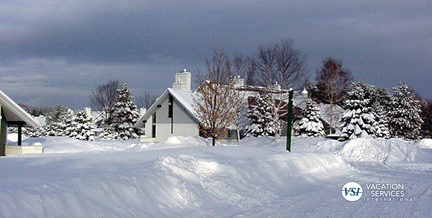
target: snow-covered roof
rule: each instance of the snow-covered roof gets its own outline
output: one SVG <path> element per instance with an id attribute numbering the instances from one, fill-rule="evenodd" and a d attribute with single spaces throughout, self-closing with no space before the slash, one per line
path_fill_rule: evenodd
<path id="1" fill-rule="evenodd" d="M 195 93 L 187 91 L 170 88 L 168 88 L 168 90 L 172 95 L 181 105 L 185 107 L 190 114 L 191 115 L 197 120 L 199 120 L 197 116 L 195 115 L 197 115 L 194 105 L 193 107 L 194 101 L 194 97 Z"/>
<path id="2" fill-rule="evenodd" d="M 17 104 L 4 93 L 0 90 L 0 104 L 2 107 L 3 112 L 5 117 L 8 122 L 16 122 L 20 121 L 25 123 L 30 126 L 35 127 L 39 126 L 38 122 L 29 114 L 21 107 Z"/>
<path id="3" fill-rule="evenodd" d="M 302 92 L 298 91 L 294 91 L 293 101 L 293 105 L 302 109 L 306 108 L 307 97 L 307 93 L 306 95 Z"/>
<path id="4" fill-rule="evenodd" d="M 144 126 L 144 125 L 143 121 L 147 120 L 154 112 L 157 108 L 157 105 L 161 104 L 162 101 L 167 98 L 169 94 L 178 102 L 180 106 L 184 108 L 187 113 L 197 122 L 199 122 L 199 120 L 196 114 L 196 111 L 193 105 L 194 93 L 189 91 L 181 90 L 170 88 L 168 88 L 153 104 L 146 112 L 144 115 L 142 115 L 135 125 L 136 128 L 140 128 Z"/>

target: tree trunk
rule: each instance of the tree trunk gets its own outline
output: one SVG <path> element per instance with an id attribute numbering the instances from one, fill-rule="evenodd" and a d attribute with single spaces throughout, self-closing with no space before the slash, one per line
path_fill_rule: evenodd
<path id="1" fill-rule="evenodd" d="M 240 133 L 239 129 L 236 130 L 237 134 L 237 141 L 240 142 Z"/>
<path id="2" fill-rule="evenodd" d="M 215 146 L 216 140 L 216 138 L 214 137 L 212 137 L 212 146 Z"/>
<path id="3" fill-rule="evenodd" d="M 280 134 L 276 133 L 275 132 L 274 141 L 277 142 L 279 135 Z"/>
<path id="4" fill-rule="evenodd" d="M 333 102 L 330 102 L 330 134 L 334 133 L 333 132 Z"/>

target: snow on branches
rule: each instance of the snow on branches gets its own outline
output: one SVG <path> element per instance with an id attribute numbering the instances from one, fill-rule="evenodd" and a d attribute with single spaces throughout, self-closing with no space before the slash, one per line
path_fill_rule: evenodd
<path id="1" fill-rule="evenodd" d="M 306 102 L 306 107 L 303 111 L 302 115 L 303 115 L 297 127 L 296 128 L 296 134 L 301 136 L 318 137 L 323 137 L 325 134 L 324 130 L 324 126 L 321 120 L 321 117 L 320 110 L 310 98 L 308 98 Z"/>
<path id="2" fill-rule="evenodd" d="M 376 120 L 376 116 L 371 106 L 371 97 L 368 93 L 368 89 L 372 88 L 367 86 L 369 85 L 362 82 L 353 82 L 351 90 L 347 94 L 347 99 L 345 102 L 347 109 L 342 118 L 342 131 L 341 140 L 350 138 L 367 137 L 372 136 L 376 136 L 378 129 L 378 123 Z"/>
<path id="3" fill-rule="evenodd" d="M 117 93 L 112 111 L 112 125 L 113 131 L 117 134 L 111 135 L 116 139 L 124 140 L 138 138 L 139 130 L 134 127 L 134 123 L 135 124 L 139 117 L 139 113 L 135 104 L 132 98 L 131 91 L 125 82 L 118 91 L 117 89 Z"/>
<path id="4" fill-rule="evenodd" d="M 271 104 L 271 98 L 270 94 L 266 93 L 260 93 L 258 97 L 253 97 L 251 100 L 252 102 L 247 113 L 247 117 L 249 118 L 251 124 L 245 128 L 248 136 L 249 135 L 256 137 L 265 136 L 274 136 L 275 134 L 274 121 L 273 116 L 274 112 L 274 108 Z"/>
<path id="5" fill-rule="evenodd" d="M 80 140 L 84 140 L 93 141 L 94 139 L 95 134 L 94 132 L 95 126 L 91 123 L 91 119 L 87 116 L 84 110 L 79 110 L 74 113 L 70 120 L 71 121 L 69 126 L 67 127 L 65 131 L 65 135 L 67 135 L 70 137 L 75 138 Z"/>
<path id="6" fill-rule="evenodd" d="M 394 88 L 394 95 L 391 100 L 391 109 L 389 113 L 390 119 L 389 125 L 392 136 L 405 138 L 410 139 L 418 139 L 422 137 L 420 132 L 423 121 L 421 117 L 421 111 L 422 107 L 420 102 L 417 98 L 412 88 L 410 88 L 406 83 L 401 83 L 400 85 Z"/>

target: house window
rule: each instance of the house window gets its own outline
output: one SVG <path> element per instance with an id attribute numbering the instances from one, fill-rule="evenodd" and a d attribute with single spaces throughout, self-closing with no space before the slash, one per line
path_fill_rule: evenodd
<path id="1" fill-rule="evenodd" d="M 156 125 L 152 125 L 152 138 L 156 138 Z"/>
<path id="2" fill-rule="evenodd" d="M 168 114 L 168 118 L 173 118 L 173 97 L 171 96 L 169 96 L 169 101 Z"/>
<path id="3" fill-rule="evenodd" d="M 173 98 L 170 94 L 169 99 L 168 115 L 168 118 L 170 118 L 171 124 L 170 128 L 171 132 L 172 135 L 173 133 Z"/>
<path id="4" fill-rule="evenodd" d="M 154 114 L 152 116 L 152 138 L 156 138 L 156 112 L 154 112 Z"/>

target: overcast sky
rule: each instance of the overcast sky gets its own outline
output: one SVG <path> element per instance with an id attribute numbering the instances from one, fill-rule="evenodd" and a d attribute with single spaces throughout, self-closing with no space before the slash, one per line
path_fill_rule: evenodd
<path id="1" fill-rule="evenodd" d="M 201 68 L 205 57 L 210 55 L 212 48 L 224 48 L 228 54 L 252 54 L 260 43 L 276 42 L 285 39 L 293 39 L 297 48 L 308 58 L 308 71 L 313 78 L 324 57 L 331 56 L 340 59 L 353 73 L 355 78 L 389 89 L 400 81 L 406 81 L 425 97 L 432 99 L 432 0 L 361 0 L 357 1 L 337 0 L 320 1 L 300 0 L 249 0 L 211 1 L 149 0 L 145 1 L 75 0 L 0 0 L 0 89 L 19 103 L 38 105 L 50 105 L 61 104 L 78 109 L 89 104 L 88 95 L 97 85 L 112 79 L 127 82 L 135 96 L 146 90 L 158 95 L 173 83 L 174 73 L 184 68 L 196 70 Z"/>

